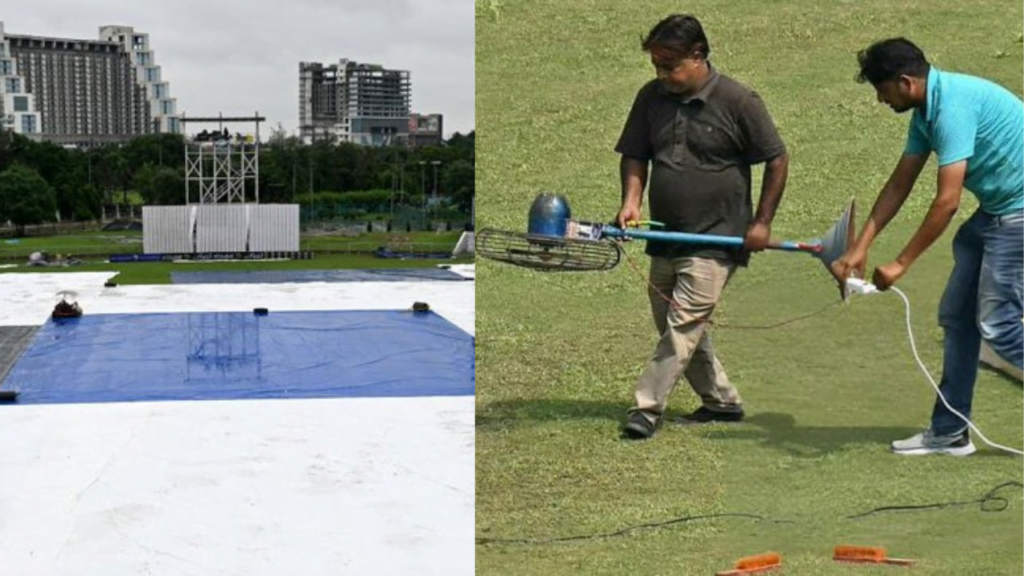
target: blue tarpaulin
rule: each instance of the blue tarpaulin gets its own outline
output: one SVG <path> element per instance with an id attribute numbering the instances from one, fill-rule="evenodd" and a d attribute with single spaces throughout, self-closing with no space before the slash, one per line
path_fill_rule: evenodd
<path id="1" fill-rule="evenodd" d="M 474 337 L 432 312 L 372 311 L 274 312 L 262 316 L 252 312 L 88 315 L 75 319 L 46 322 L 0 388 L 20 391 L 19 404 L 281 398 L 435 396 L 474 395 Z"/>
<path id="2" fill-rule="evenodd" d="M 467 278 L 449 270 L 437 268 L 422 268 L 396 269 L 339 269 L 317 270 L 279 270 L 245 271 L 172 272 L 171 276 L 173 284 L 270 283 L 341 282 L 378 282 L 389 281 L 402 282 L 427 280 L 436 281 L 472 281 L 472 278 Z"/>

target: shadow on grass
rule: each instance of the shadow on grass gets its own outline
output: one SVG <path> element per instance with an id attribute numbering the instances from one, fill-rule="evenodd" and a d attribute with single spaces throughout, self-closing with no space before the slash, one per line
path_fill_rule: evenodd
<path id="1" fill-rule="evenodd" d="M 603 401 L 584 401 L 569 399 L 519 399 L 493 402 L 476 409 L 476 428 L 482 430 L 534 425 L 553 421 L 590 420 L 605 420 L 617 423 L 625 421 L 628 404 Z"/>
<path id="2" fill-rule="evenodd" d="M 1024 382 L 1021 381 L 1003 371 L 984 364 L 979 364 L 979 373 L 987 373 L 995 376 L 1002 381 L 1010 384 L 1019 388 L 1024 387 Z"/>
<path id="3" fill-rule="evenodd" d="M 782 413 L 759 413 L 748 416 L 740 425 L 715 425 L 701 428 L 709 440 L 720 441 L 754 441 L 797 457 L 818 458 L 852 445 L 875 444 L 887 450 L 890 442 L 897 439 L 907 438 L 921 431 L 920 428 L 904 427 L 803 426 L 797 424 L 794 415 Z M 681 428 L 687 427 L 676 424 Z"/>
<path id="4" fill-rule="evenodd" d="M 782 413 L 762 413 L 749 416 L 741 425 L 707 427 L 706 438 L 713 440 L 732 440 L 755 441 L 797 457 L 818 458 L 854 445 L 873 444 L 878 446 L 880 450 L 888 452 L 890 443 L 894 440 L 907 438 L 922 431 L 922 427 L 866 427 L 844 426 L 811 426 L 797 425 L 794 415 Z M 990 448 L 975 439 L 979 452 L 972 457 L 1014 457 L 1010 454 Z"/>
<path id="5" fill-rule="evenodd" d="M 674 422 L 680 413 L 669 410 L 664 427 L 677 431 L 693 430 L 711 441 L 730 441 L 758 442 L 770 448 L 803 458 L 819 458 L 851 446 L 862 445 L 876 445 L 879 451 L 888 452 L 890 443 L 894 440 L 907 438 L 922 431 L 921 427 L 806 426 L 798 424 L 794 415 L 782 413 L 765 413 L 751 414 L 740 424 L 682 425 Z M 617 426 L 625 421 L 628 404 L 603 401 L 583 401 L 568 399 L 523 399 L 492 402 L 476 410 L 476 429 L 482 432 L 521 427 L 528 427 L 560 421 L 577 422 L 588 420 L 602 421 Z M 988 447 L 975 438 L 979 452 L 972 457 L 1013 457 L 1010 454 Z"/>

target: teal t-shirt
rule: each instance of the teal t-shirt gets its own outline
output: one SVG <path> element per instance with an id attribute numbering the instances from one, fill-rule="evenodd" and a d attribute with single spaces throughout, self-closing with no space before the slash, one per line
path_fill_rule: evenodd
<path id="1" fill-rule="evenodd" d="M 926 154 L 935 150 L 940 167 L 963 160 L 968 160 L 964 186 L 976 196 L 985 212 L 998 216 L 1024 209 L 1024 102 L 1010 91 L 991 81 L 968 75 L 940 71 L 933 66 L 928 74 L 925 110 L 915 109 L 909 127 L 905 154 Z"/>

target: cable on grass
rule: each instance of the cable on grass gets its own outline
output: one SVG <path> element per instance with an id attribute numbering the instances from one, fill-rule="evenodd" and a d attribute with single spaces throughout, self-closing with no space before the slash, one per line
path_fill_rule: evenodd
<path id="1" fill-rule="evenodd" d="M 775 520 L 754 514 L 738 513 L 720 513 L 716 514 L 679 517 L 664 521 L 647 523 L 627 527 L 613 532 L 596 533 L 541 539 L 513 538 L 483 538 L 479 536 L 476 540 L 477 544 L 522 544 L 533 545 L 610 538 L 625 535 L 636 530 L 661 528 L 666 526 L 700 520 L 725 517 L 746 518 L 777 523 L 794 523 L 787 520 Z"/>
<path id="2" fill-rule="evenodd" d="M 798 524 L 791 520 L 776 520 L 755 514 L 741 513 L 720 513 L 714 514 L 679 517 L 664 521 L 646 523 L 627 527 L 615 531 L 536 539 L 524 538 L 497 538 L 477 537 L 475 542 L 479 545 L 504 544 L 539 545 L 577 541 L 602 539 L 622 536 L 641 529 L 656 529 L 692 521 L 719 518 L 745 518 L 781 524 Z M 1002 512 L 1010 506 L 1008 498 L 998 494 L 1004 489 L 1014 486 L 1024 488 L 1024 484 L 1017 481 L 1006 481 L 989 490 L 982 498 L 966 501 L 957 501 L 920 505 L 899 505 L 878 507 L 866 512 L 843 517 L 847 519 L 856 519 L 879 513 L 893 511 L 923 511 L 978 504 L 982 512 Z"/>
<path id="3" fill-rule="evenodd" d="M 1009 500 L 1005 497 L 998 494 L 1002 489 L 1015 486 L 1024 488 L 1024 484 L 1016 481 L 1008 481 L 994 487 L 981 498 L 967 501 L 957 501 L 920 505 L 899 505 L 879 507 L 865 512 L 844 517 L 848 519 L 856 519 L 883 512 L 918 510 L 929 510 L 978 504 L 982 512 L 1000 512 L 1006 510 L 1009 505 Z"/>

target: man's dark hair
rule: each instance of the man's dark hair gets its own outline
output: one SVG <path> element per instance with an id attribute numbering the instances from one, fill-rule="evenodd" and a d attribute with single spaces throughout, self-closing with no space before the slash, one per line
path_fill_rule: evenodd
<path id="1" fill-rule="evenodd" d="M 649 52 L 655 45 L 676 53 L 682 58 L 698 51 L 706 60 L 710 52 L 710 48 L 707 38 L 699 21 L 693 16 L 682 14 L 675 14 L 667 17 L 655 25 L 641 44 L 643 51 Z"/>
<path id="2" fill-rule="evenodd" d="M 860 66 L 860 70 L 856 78 L 858 82 L 869 82 L 874 85 L 889 80 L 894 80 L 903 75 L 921 78 L 926 78 L 930 70 L 930 66 L 921 49 L 907 39 L 901 37 L 883 40 L 875 43 L 866 49 L 859 52 L 857 57 Z"/>

